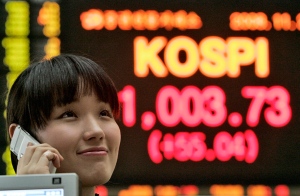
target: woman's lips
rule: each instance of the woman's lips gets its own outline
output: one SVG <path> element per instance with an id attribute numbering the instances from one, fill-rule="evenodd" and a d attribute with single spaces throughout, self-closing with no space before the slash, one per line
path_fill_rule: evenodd
<path id="1" fill-rule="evenodd" d="M 103 147 L 93 147 L 89 148 L 86 148 L 77 152 L 77 154 L 87 156 L 92 156 L 107 155 L 108 151 L 107 148 Z"/>

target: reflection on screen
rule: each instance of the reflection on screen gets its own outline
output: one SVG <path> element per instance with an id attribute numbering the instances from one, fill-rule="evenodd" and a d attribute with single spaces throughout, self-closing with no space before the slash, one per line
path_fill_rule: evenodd
<path id="1" fill-rule="evenodd" d="M 64 196 L 64 192 L 63 189 L 31 189 L 29 190 L 8 190 L 0 191 L 0 196 Z"/>

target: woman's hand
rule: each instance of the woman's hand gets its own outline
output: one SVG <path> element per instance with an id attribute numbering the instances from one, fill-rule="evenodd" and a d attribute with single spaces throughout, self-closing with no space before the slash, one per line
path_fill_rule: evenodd
<path id="1" fill-rule="evenodd" d="M 54 148 L 48 144 L 44 143 L 44 144 L 33 145 L 32 143 L 29 143 L 24 154 L 20 159 L 18 162 L 17 170 L 17 174 L 19 175 L 24 174 L 48 174 L 50 173 L 49 168 L 49 161 L 52 161 L 53 165 L 57 168 L 61 167 L 60 166 L 61 161 L 63 161 L 63 158 L 59 152 Z"/>

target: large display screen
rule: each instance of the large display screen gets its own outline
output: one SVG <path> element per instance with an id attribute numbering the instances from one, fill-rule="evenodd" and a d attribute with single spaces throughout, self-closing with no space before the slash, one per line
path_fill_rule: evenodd
<path id="1" fill-rule="evenodd" d="M 163 0 L 123 1 L 85 0 L 67 1 L 1 1 L 1 33 L 2 46 L 0 50 L 1 60 L 1 85 L 3 92 L 10 87 L 14 79 L 32 60 L 43 56 L 50 57 L 62 53 L 70 53 L 84 55 L 104 65 L 106 70 L 113 79 L 119 91 L 118 95 L 122 106 L 122 113 L 118 122 L 122 133 L 122 139 L 118 163 L 110 183 L 114 185 L 129 185 L 134 184 L 156 186 L 156 194 L 163 187 L 167 190 L 168 186 L 195 185 L 191 187 L 185 186 L 189 190 L 201 186 L 211 186 L 208 193 L 216 195 L 227 190 L 243 190 L 243 194 L 251 194 L 258 190 L 270 192 L 269 188 L 249 187 L 246 192 L 240 185 L 270 185 L 272 191 L 278 195 L 288 192 L 290 186 L 298 185 L 300 178 L 300 134 L 298 129 L 300 116 L 300 4 L 296 1 L 283 1 L 279 0 L 265 1 L 178 0 L 172 1 Z M 232 184 L 228 187 L 218 186 L 216 184 Z M 140 191 L 148 188 L 140 185 Z M 1 104 L 4 111 L 5 102 Z M 2 145 L 3 153 L 6 145 Z"/>

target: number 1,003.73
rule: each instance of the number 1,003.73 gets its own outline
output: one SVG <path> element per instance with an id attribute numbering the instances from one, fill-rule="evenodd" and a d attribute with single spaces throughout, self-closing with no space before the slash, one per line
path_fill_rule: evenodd
<path id="1" fill-rule="evenodd" d="M 207 86 L 201 90 L 195 86 L 187 86 L 180 90 L 174 86 L 168 85 L 161 88 L 157 94 L 156 99 L 156 114 L 157 118 L 161 124 L 167 127 L 176 127 L 180 122 L 189 127 L 196 127 L 202 123 L 209 127 L 217 127 L 223 124 L 227 118 L 226 96 L 224 91 L 219 86 Z M 262 111 L 265 105 L 264 114 L 264 118 L 268 124 L 274 127 L 282 127 L 288 124 L 292 117 L 292 110 L 290 106 L 290 96 L 288 91 L 282 86 L 273 86 L 269 87 L 261 86 L 246 86 L 241 89 L 241 96 L 247 99 L 251 99 L 246 116 L 246 122 L 248 126 L 254 127 L 258 125 Z M 130 127 L 134 125 L 136 121 L 136 100 L 134 87 L 130 86 L 125 86 L 122 91 L 119 92 L 119 99 L 123 106 L 122 117 L 124 125 Z M 235 123 L 231 123 L 231 118 L 228 118 L 229 124 L 233 125 Z"/>

